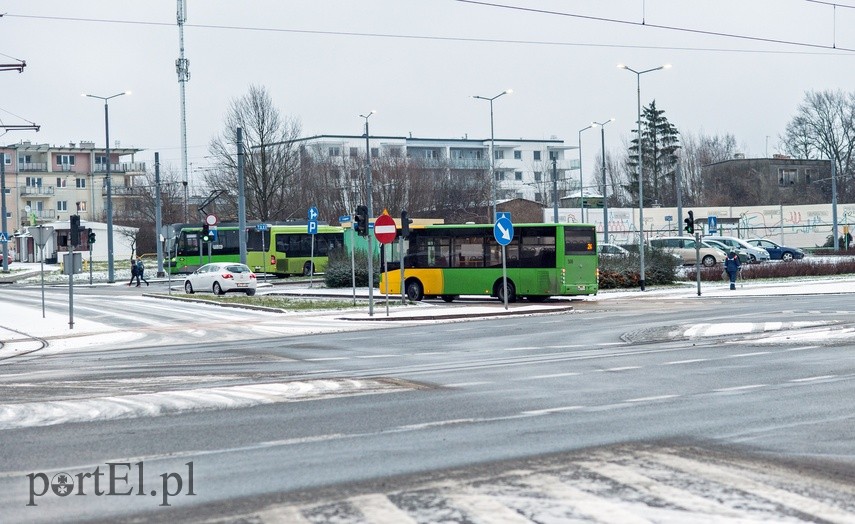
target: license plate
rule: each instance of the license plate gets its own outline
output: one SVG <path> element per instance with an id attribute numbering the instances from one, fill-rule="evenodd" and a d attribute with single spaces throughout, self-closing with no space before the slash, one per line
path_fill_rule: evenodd
<path id="1" fill-rule="evenodd" d="M 237 285 L 237 287 L 247 287 L 248 284 L 246 283 L 236 283 Z"/>

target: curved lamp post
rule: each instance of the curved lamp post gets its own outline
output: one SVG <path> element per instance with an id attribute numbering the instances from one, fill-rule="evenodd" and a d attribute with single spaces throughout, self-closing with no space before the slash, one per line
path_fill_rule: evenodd
<path id="1" fill-rule="evenodd" d="M 113 224 L 112 201 L 111 172 L 110 150 L 108 101 L 119 96 L 131 94 L 131 91 L 125 91 L 111 96 L 105 97 L 89 94 L 82 94 L 81 96 L 89 97 L 99 99 L 104 101 L 106 148 L 106 204 L 107 226 L 108 274 L 108 283 L 115 283 L 114 272 Z"/>
<path id="2" fill-rule="evenodd" d="M 608 221 L 607 187 L 605 160 L 604 135 L 604 128 L 608 123 L 613 122 L 616 118 L 612 118 L 603 122 L 594 122 L 594 125 L 600 126 L 601 132 L 602 175 L 603 191 L 603 242 L 607 244 L 609 240 Z"/>
<path id="3" fill-rule="evenodd" d="M 639 201 L 639 243 L 640 265 L 640 275 L 639 282 L 641 291 L 645 291 L 645 254 L 644 243 L 643 220 L 643 211 L 644 205 L 643 201 L 642 164 L 642 146 L 641 123 L 640 82 L 641 75 L 647 73 L 663 69 L 670 68 L 670 64 L 667 64 L 646 70 L 638 71 L 619 63 L 618 68 L 625 69 L 637 75 L 637 127 L 638 153 L 637 170 Z"/>
<path id="4" fill-rule="evenodd" d="M 369 127 L 368 120 L 370 116 L 377 112 L 372 109 L 367 115 L 358 115 L 364 119 L 364 126 L 366 146 L 366 174 L 367 198 L 368 223 L 366 227 L 370 224 L 373 213 L 372 186 L 372 177 L 370 157 Z M 368 258 L 367 266 L 368 272 L 369 294 L 369 316 L 373 316 L 373 308 L 374 304 L 373 295 L 373 259 L 372 240 L 373 232 L 369 230 L 366 238 L 367 242 Z"/>
<path id="5" fill-rule="evenodd" d="M 581 135 L 583 131 L 596 127 L 597 123 L 591 123 L 591 124 L 582 129 L 578 131 L 578 147 L 579 159 L 580 181 L 579 197 L 580 201 L 580 216 L 579 223 L 584 223 L 584 199 L 583 190 L 584 186 L 583 181 L 582 158 L 581 141 Z"/>
<path id="6" fill-rule="evenodd" d="M 494 170 L 494 159 L 495 155 L 494 150 L 494 129 L 493 106 L 493 101 L 504 95 L 513 93 L 513 89 L 508 89 L 492 97 L 486 97 L 475 95 L 472 98 L 489 101 L 490 105 L 490 121 L 491 135 L 490 158 L 490 172 L 492 199 L 492 209 L 493 221 L 495 222 L 497 216 L 496 207 L 496 202 L 497 198 L 496 193 L 496 186 Z"/>

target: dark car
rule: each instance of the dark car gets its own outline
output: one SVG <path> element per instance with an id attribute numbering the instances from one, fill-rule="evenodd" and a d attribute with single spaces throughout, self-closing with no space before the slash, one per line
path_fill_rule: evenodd
<path id="1" fill-rule="evenodd" d="M 795 259 L 802 259 L 805 255 L 802 249 L 784 246 L 767 239 L 751 239 L 746 241 L 752 245 L 762 248 L 768 251 L 772 260 L 780 260 L 789 261 Z"/>

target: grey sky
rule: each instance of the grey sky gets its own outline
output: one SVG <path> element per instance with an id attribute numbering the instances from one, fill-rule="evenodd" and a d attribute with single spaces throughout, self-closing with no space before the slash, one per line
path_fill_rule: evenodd
<path id="1" fill-rule="evenodd" d="M 358 115 L 374 109 L 370 127 L 373 134 L 489 138 L 489 106 L 471 95 L 493 96 L 510 87 L 514 93 L 495 102 L 495 133 L 499 138 L 560 138 L 575 146 L 579 130 L 594 120 L 618 119 L 606 128 L 606 148 L 617 149 L 629 138 L 636 118 L 636 76 L 615 66 L 620 62 L 639 70 L 669 63 L 674 67 L 641 76 L 642 105 L 654 98 L 681 132 L 732 133 L 747 156 L 764 156 L 776 152 L 777 139 L 807 90 L 854 89 L 855 66 L 855 18 L 855 0 L 840 0 L 836 9 L 827 3 L 803 0 L 499 0 L 493 3 L 629 22 L 625 23 L 502 8 L 450 0 L 188 0 L 188 19 L 185 28 L 185 53 L 190 62 L 187 104 L 189 157 L 194 169 L 206 165 L 207 143 L 220 130 L 229 101 L 246 93 L 250 84 L 266 86 L 281 112 L 301 119 L 304 134 L 361 134 L 363 120 Z M 40 132 L 9 132 L 3 138 L 4 144 L 27 140 L 57 144 L 83 140 L 104 143 L 103 104 L 80 93 L 108 96 L 129 89 L 133 94 L 110 102 L 111 141 L 148 150 L 137 159 L 150 162 L 158 150 L 163 164 L 180 167 L 179 91 L 174 62 L 179 52 L 175 0 L 118 1 L 114 0 L 7 0 L 0 3 L 0 54 L 27 61 L 23 74 L 3 72 L 0 118 L 7 124 L 32 121 L 42 126 Z M 585 131 L 582 142 L 586 177 L 600 148 L 599 132 Z M 815 47 L 774 43 L 651 27 L 662 26 L 811 44 Z"/>

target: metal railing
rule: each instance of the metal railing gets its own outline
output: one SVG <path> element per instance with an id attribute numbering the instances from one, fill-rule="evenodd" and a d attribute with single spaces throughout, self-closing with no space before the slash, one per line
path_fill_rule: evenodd
<path id="1" fill-rule="evenodd" d="M 46 186 L 21 186 L 20 191 L 21 195 L 34 196 L 53 196 L 55 193 L 55 187 L 51 185 Z"/>

